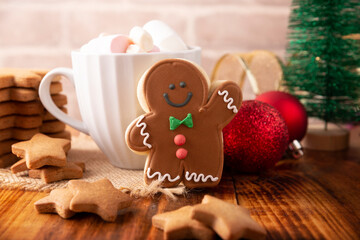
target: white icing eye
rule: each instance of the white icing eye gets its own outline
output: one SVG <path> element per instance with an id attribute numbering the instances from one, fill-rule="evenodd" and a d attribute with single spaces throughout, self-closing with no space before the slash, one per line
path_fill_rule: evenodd
<path id="1" fill-rule="evenodd" d="M 184 82 L 180 82 L 180 87 L 182 88 L 186 87 L 186 83 Z"/>
<path id="2" fill-rule="evenodd" d="M 169 87 L 169 89 L 173 90 L 174 88 L 175 90 L 175 85 L 174 84 L 170 84 Z"/>

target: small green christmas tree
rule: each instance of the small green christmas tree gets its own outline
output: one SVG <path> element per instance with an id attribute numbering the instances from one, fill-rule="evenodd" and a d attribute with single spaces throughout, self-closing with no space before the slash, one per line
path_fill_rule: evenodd
<path id="1" fill-rule="evenodd" d="M 341 123 L 355 122 L 360 120 L 360 108 L 359 104 L 360 92 L 360 47 L 359 40 L 353 39 L 352 35 L 360 33 L 360 0 L 293 0 L 292 7 L 292 11 L 289 22 L 289 45 L 287 49 L 287 64 L 284 70 L 284 84 L 287 89 L 304 103 L 308 116 L 316 117 L 325 121 L 325 130 L 328 122 Z"/>

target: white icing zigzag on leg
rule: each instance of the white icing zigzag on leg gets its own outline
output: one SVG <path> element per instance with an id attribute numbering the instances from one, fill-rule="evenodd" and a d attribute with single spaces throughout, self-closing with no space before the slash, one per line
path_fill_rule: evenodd
<path id="1" fill-rule="evenodd" d="M 146 123 L 139 123 L 143 120 L 144 116 L 143 114 L 139 119 L 137 123 L 136 122 L 136 127 L 141 127 L 140 135 L 143 136 L 144 136 L 143 144 L 150 149 L 152 148 L 152 145 L 148 143 L 147 142 L 148 137 L 149 139 L 150 134 L 146 132 L 144 132 L 146 127 L 147 127 Z"/>
<path id="2" fill-rule="evenodd" d="M 187 170 L 185 176 L 186 180 L 191 181 L 192 178 L 194 178 L 194 182 L 199 182 L 200 180 L 200 178 L 202 182 L 206 182 L 209 178 L 214 182 L 218 180 L 218 177 L 214 177 L 211 175 L 209 175 L 205 176 L 205 175 L 201 173 L 197 175 L 198 174 L 194 172 L 190 174 Z"/>
<path id="3" fill-rule="evenodd" d="M 147 173 L 147 177 L 150 179 L 155 178 L 153 177 L 158 176 L 158 180 L 163 181 L 167 178 L 168 178 L 168 181 L 173 182 L 174 182 L 180 179 L 180 176 L 179 175 L 176 177 L 172 179 L 171 178 L 170 174 L 167 173 L 162 176 L 160 172 L 154 172 L 151 176 L 150 173 L 150 168 L 148 168 Z"/>
<path id="4" fill-rule="evenodd" d="M 229 94 L 227 90 L 222 91 L 222 93 L 219 89 L 218 94 L 218 95 L 222 96 L 224 95 L 223 99 L 225 103 L 228 103 L 227 107 L 229 110 L 233 110 L 234 113 L 237 113 L 238 111 L 236 107 L 237 106 L 232 105 L 234 101 L 233 98 L 229 97 L 228 99 L 228 96 Z"/>

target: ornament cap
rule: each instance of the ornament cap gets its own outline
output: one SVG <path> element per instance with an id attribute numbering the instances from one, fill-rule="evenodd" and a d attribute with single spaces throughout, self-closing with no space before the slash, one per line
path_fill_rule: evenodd
<path id="1" fill-rule="evenodd" d="M 302 148 L 303 150 L 303 148 L 301 144 L 298 140 L 293 140 L 289 145 L 289 149 L 292 156 L 293 157 L 296 159 L 300 159 L 304 154 Z"/>

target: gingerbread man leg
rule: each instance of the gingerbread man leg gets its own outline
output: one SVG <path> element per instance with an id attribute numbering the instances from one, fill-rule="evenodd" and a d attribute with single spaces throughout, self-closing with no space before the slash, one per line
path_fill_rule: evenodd
<path id="1" fill-rule="evenodd" d="M 185 185 L 190 188 L 205 187 L 209 187 L 216 186 L 219 182 L 221 178 L 223 166 L 223 155 L 221 133 L 219 137 L 218 134 L 215 130 L 212 136 L 197 142 L 196 151 L 189 152 L 189 158 L 184 160 L 184 177 L 183 181 Z M 200 151 L 200 149 L 203 149 L 206 148 L 206 151 Z"/>
<path id="2" fill-rule="evenodd" d="M 144 169 L 144 174 L 145 182 L 148 184 L 155 180 L 159 180 L 163 182 L 161 186 L 168 187 L 173 187 L 178 185 L 182 180 L 183 164 L 177 159 L 173 156 L 166 153 L 162 151 L 155 151 L 150 154 L 146 165 Z M 174 168 L 174 162 L 177 162 L 177 168 Z"/>

